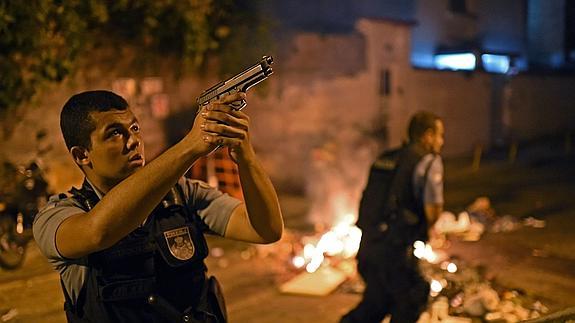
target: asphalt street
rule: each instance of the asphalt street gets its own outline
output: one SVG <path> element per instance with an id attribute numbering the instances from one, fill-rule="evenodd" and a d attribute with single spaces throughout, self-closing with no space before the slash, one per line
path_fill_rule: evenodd
<path id="1" fill-rule="evenodd" d="M 478 196 L 489 196 L 498 216 L 509 215 L 519 219 L 534 217 L 545 221 L 545 228 L 520 227 L 510 232 L 485 233 L 478 242 L 462 242 L 454 240 L 447 252 L 460 257 L 471 263 L 484 266 L 491 278 L 507 288 L 519 290 L 539 299 L 553 311 L 575 306 L 575 237 L 572 233 L 575 223 L 575 165 L 573 157 L 540 155 L 518 159 L 514 165 L 500 159 L 485 160 L 478 171 L 471 171 L 469 159 L 446 162 L 446 207 L 456 212 L 462 210 Z M 223 286 L 231 322 L 335 322 L 359 301 L 360 295 L 341 288 L 327 296 L 317 297 L 286 295 L 279 293 L 278 286 L 294 275 L 283 255 L 258 255 L 258 249 L 243 243 L 231 243 L 210 237 L 209 245 L 220 250 L 218 256 L 207 259 L 210 272 L 219 278 Z M 0 322 L 37 322 L 56 323 L 65 322 L 62 297 L 58 275 L 40 253 L 35 244 L 31 242 L 22 268 L 10 271 L 0 269 Z M 305 211 L 309 205 L 303 196 L 281 195 L 280 199 L 288 227 L 305 228 Z"/>

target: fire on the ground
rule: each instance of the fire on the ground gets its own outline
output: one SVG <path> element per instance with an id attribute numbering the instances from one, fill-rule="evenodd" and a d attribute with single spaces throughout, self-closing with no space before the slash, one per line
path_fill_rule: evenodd
<path id="1" fill-rule="evenodd" d="M 489 322 L 516 322 L 539 317 L 549 310 L 540 302 L 532 299 L 520 292 L 496 286 L 481 275 L 479 269 L 465 264 L 462 260 L 450 258 L 445 248 L 441 248 L 445 239 L 428 243 L 420 241 L 415 242 L 413 247 L 414 256 L 423 260 L 420 267 L 430 283 L 430 301 L 428 309 L 420 318 L 420 323 L 437 322 L 471 322 L 470 317 L 480 317 Z M 352 292 L 361 292 L 363 285 L 356 272 L 348 270 L 357 252 L 361 238 L 361 230 L 354 225 L 356 216 L 350 213 L 346 215 L 327 232 L 301 237 L 292 250 L 298 250 L 291 255 L 291 263 L 295 271 L 306 271 L 299 275 L 311 274 L 323 267 L 330 267 L 334 269 L 345 269 L 348 279 L 345 284 L 358 286 L 346 289 Z M 479 198 L 463 212 L 456 216 L 449 212 L 445 212 L 436 223 L 435 230 L 442 237 L 449 235 L 468 241 L 478 241 L 486 229 L 495 232 L 516 230 L 520 225 L 542 228 L 546 225 L 544 221 L 530 218 L 521 222 L 510 216 L 496 217 L 487 198 Z"/>

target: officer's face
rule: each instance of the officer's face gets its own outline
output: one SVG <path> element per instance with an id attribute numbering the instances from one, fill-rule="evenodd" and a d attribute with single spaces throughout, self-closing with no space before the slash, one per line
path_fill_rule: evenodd
<path id="1" fill-rule="evenodd" d="M 435 125 L 435 129 L 433 132 L 431 139 L 431 144 L 432 152 L 435 153 L 439 154 L 441 152 L 444 142 L 444 126 L 442 121 L 440 120 L 436 120 Z"/>
<path id="2" fill-rule="evenodd" d="M 102 112 L 91 112 L 90 116 L 95 125 L 95 129 L 90 136 L 92 146 L 88 153 L 90 163 L 88 166 L 94 176 L 98 177 L 98 180 L 108 183 L 116 184 L 127 177 L 145 164 L 144 155 L 144 147 L 141 137 L 139 124 L 136 118 L 130 109 L 124 110 L 114 110 Z"/>

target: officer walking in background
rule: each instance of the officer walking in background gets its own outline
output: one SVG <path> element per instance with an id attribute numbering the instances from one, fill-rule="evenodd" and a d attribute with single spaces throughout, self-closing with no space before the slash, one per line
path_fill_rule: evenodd
<path id="1" fill-rule="evenodd" d="M 62 109 L 60 123 L 64 139 L 70 154 L 85 176 L 82 187 L 54 197 L 36 217 L 33 228 L 35 238 L 42 252 L 59 272 L 66 301 L 65 310 L 69 322 L 226 322 L 226 314 L 224 304 L 215 279 L 206 277 L 204 258 L 209 254 L 203 233 L 208 232 L 233 239 L 259 243 L 271 243 L 281 238 L 283 222 L 275 190 L 255 154 L 249 138 L 249 120 L 246 114 L 230 107 L 231 103 L 245 99 L 245 94 L 238 93 L 224 97 L 203 107 L 188 134 L 179 142 L 147 164 L 144 157 L 144 147 L 138 121 L 123 98 L 109 91 L 88 91 L 72 96 Z M 219 146 L 229 146 L 231 156 L 238 166 L 245 204 L 199 181 L 186 179 L 182 176 L 198 158 L 207 154 Z"/>
<path id="2" fill-rule="evenodd" d="M 429 237 L 429 230 L 443 210 L 443 163 L 439 154 L 444 142 L 444 128 L 442 120 L 432 112 L 418 112 L 411 118 L 408 129 L 409 143 L 401 148 L 385 152 L 372 165 L 369 178 L 360 203 L 358 225 L 362 230 L 362 238 L 357 256 L 358 270 L 365 282 L 366 286 L 361 302 L 341 319 L 341 322 L 379 323 L 387 315 L 391 315 L 391 322 L 396 323 L 416 322 L 426 307 L 429 291 L 429 285 L 420 274 L 417 260 L 413 254 L 413 243 L 418 240 L 427 241 Z"/>

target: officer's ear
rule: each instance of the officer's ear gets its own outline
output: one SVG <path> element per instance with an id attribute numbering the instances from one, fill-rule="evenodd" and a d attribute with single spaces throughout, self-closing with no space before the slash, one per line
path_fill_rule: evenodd
<path id="1" fill-rule="evenodd" d="M 70 148 L 70 152 L 75 162 L 80 166 L 86 166 L 90 164 L 89 152 L 86 148 L 79 146 L 72 146 L 74 147 Z"/>
<path id="2" fill-rule="evenodd" d="M 424 147 L 429 148 L 427 147 L 433 145 L 433 144 L 435 133 L 435 129 L 433 128 L 428 128 L 423 134 L 421 138 L 421 141 L 424 146 Z"/>
<path id="3" fill-rule="evenodd" d="M 429 140 L 433 138 L 435 134 L 435 129 L 433 128 L 429 128 L 424 132 L 423 137 L 426 139 L 424 140 Z"/>

